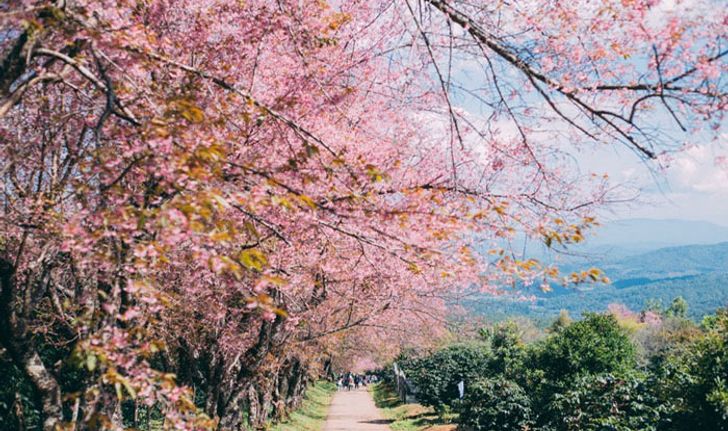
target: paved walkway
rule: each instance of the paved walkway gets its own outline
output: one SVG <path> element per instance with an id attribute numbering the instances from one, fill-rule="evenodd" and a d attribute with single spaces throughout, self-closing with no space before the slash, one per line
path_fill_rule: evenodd
<path id="1" fill-rule="evenodd" d="M 389 431 L 388 421 L 383 418 L 374 403 L 368 391 L 363 389 L 348 391 L 340 391 L 335 394 L 328 415 L 324 431 Z"/>

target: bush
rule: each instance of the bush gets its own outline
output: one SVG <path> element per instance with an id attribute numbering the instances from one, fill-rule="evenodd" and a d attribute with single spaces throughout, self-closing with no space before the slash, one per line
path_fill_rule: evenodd
<path id="1" fill-rule="evenodd" d="M 452 346 L 409 364 L 406 370 L 421 390 L 418 395 L 423 404 L 436 407 L 439 412 L 453 406 L 460 415 L 458 420 L 466 429 L 485 430 L 592 431 L 682 431 L 686 429 L 728 431 L 728 310 L 719 310 L 715 315 L 706 317 L 701 328 L 679 316 L 685 308 L 678 300 L 672 317 L 665 317 L 656 325 L 641 328 L 636 339 L 643 353 L 641 364 L 637 363 L 637 348 L 613 315 L 586 314 L 583 320 L 571 323 L 564 319 L 545 341 L 524 344 L 518 326 L 508 322 L 479 332 L 484 343 Z M 457 402 L 457 382 L 465 381 L 465 398 Z"/>
<path id="2" fill-rule="evenodd" d="M 546 429 L 557 431 L 605 430 L 624 431 L 638 430 L 643 431 L 656 431 L 666 410 L 651 393 L 645 375 L 633 371 L 622 375 L 606 374 L 581 376 L 574 381 L 571 388 L 561 393 L 554 394 L 552 400 L 545 408 L 540 418 Z"/>
<path id="3" fill-rule="evenodd" d="M 500 323 L 489 329 L 481 329 L 480 334 L 482 339 L 490 345 L 492 356 L 490 369 L 495 374 L 503 374 L 506 378 L 511 378 L 521 370 L 523 366 L 522 362 L 525 356 L 525 345 L 523 341 L 523 332 L 518 323 L 514 321 L 508 321 Z"/>
<path id="4" fill-rule="evenodd" d="M 460 407 L 459 422 L 464 425 L 476 431 L 505 430 L 523 430 L 530 429 L 532 418 L 531 402 L 524 390 L 516 383 L 506 379 L 499 377 L 488 379 L 481 379 L 470 385 L 466 386 L 465 396 Z"/>
<path id="5" fill-rule="evenodd" d="M 679 430 L 692 428 L 720 431 L 728 431 L 728 310 L 719 310 L 710 320 L 705 332 L 698 336 L 681 349 L 674 349 L 656 365 L 654 371 L 659 380 L 658 389 L 663 403 L 672 405 L 670 419 L 665 429 L 670 430 Z"/>
<path id="6" fill-rule="evenodd" d="M 567 383 L 574 378 L 580 375 L 610 373 L 624 371 L 633 368 L 636 362 L 636 349 L 630 340 L 627 333 L 619 325 L 615 317 L 609 314 L 587 314 L 583 320 L 574 323 L 547 339 L 536 354 L 535 365 L 542 370 L 545 378 L 553 383 Z"/>
<path id="7" fill-rule="evenodd" d="M 457 385 L 460 381 L 471 382 L 488 375 L 491 357 L 487 345 L 480 343 L 454 345 L 438 351 L 427 357 L 412 361 L 404 366 L 408 377 L 412 380 L 418 390 L 417 398 L 423 405 L 432 406 L 440 413 L 446 411 L 459 397 Z"/>

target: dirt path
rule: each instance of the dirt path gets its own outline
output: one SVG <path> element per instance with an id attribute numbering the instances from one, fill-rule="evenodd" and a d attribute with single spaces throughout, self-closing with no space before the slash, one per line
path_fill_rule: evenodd
<path id="1" fill-rule="evenodd" d="M 387 425 L 390 421 L 383 419 L 375 405 L 369 393 L 366 389 L 360 389 L 349 391 L 340 391 L 335 394 L 328 415 L 324 431 L 390 431 Z"/>

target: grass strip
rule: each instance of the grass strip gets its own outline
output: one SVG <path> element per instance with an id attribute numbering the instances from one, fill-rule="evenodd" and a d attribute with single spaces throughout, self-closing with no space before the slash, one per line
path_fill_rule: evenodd
<path id="1" fill-rule="evenodd" d="M 392 386 L 386 382 L 382 382 L 369 387 L 376 405 L 381 411 L 383 416 L 392 422 L 388 426 L 394 431 L 450 431 L 455 430 L 456 426 L 452 424 L 447 424 L 436 414 L 432 408 L 428 408 L 421 405 L 413 403 L 407 404 L 401 402 Z"/>
<path id="2" fill-rule="evenodd" d="M 287 420 L 278 424 L 272 426 L 271 431 L 319 431 L 323 429 L 331 401 L 336 390 L 335 384 L 325 381 L 321 381 L 308 388 L 300 408 L 291 413 Z"/>

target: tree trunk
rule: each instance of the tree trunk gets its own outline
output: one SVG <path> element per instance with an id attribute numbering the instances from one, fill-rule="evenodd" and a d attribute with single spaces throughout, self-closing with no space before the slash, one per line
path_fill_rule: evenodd
<path id="1" fill-rule="evenodd" d="M 259 415 L 255 418 L 251 418 L 251 422 L 256 428 L 263 429 L 267 422 L 273 409 L 273 392 L 277 382 L 275 380 L 275 375 L 269 378 L 265 376 L 258 387 L 258 395 L 260 404 Z"/>
<path id="2" fill-rule="evenodd" d="M 55 431 L 63 418 L 61 394 L 60 386 L 54 376 L 49 372 L 32 344 L 32 335 L 29 330 L 26 315 L 20 314 L 17 310 L 31 310 L 33 305 L 27 302 L 32 301 L 31 295 L 22 295 L 17 290 L 15 269 L 11 263 L 4 259 L 0 259 L 0 343 L 9 353 L 16 366 L 23 371 L 35 390 L 40 405 L 43 418 L 43 431 Z"/>
<path id="3" fill-rule="evenodd" d="M 25 431 L 25 424 L 23 404 L 20 394 L 21 393 L 15 392 L 15 397 L 13 405 L 13 410 L 15 417 L 15 425 L 17 430 L 21 431 Z"/>
<path id="4" fill-rule="evenodd" d="M 227 405 L 222 415 L 220 415 L 220 421 L 218 425 L 218 430 L 223 431 L 233 431 L 242 430 L 246 421 L 245 412 L 246 406 L 250 406 L 248 410 L 251 416 L 257 414 L 258 406 L 257 400 L 253 400 L 250 394 L 256 392 L 251 384 L 247 389 L 239 391 Z"/>

